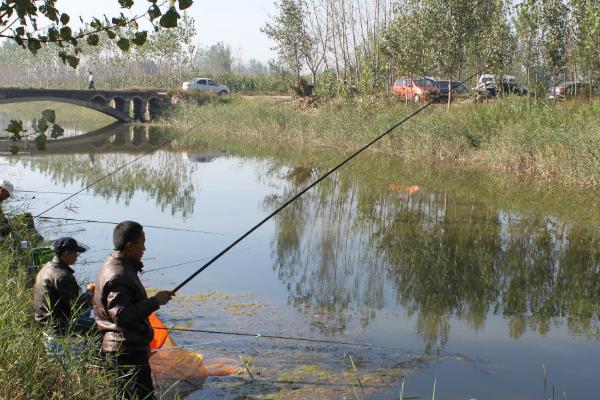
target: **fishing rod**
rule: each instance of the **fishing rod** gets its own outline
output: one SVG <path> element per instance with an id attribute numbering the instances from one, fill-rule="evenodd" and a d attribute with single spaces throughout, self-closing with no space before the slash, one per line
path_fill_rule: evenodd
<path id="1" fill-rule="evenodd" d="M 182 228 L 177 228 L 164 226 L 152 225 L 145 225 L 144 223 L 144 228 L 149 228 L 165 230 L 179 231 L 186 232 L 207 234 L 212 235 L 225 236 L 229 235 L 221 233 L 207 231 L 197 230 Z M 103 224 L 118 225 L 120 222 L 108 221 L 97 220 L 79 219 L 71 218 L 51 217 L 39 216 L 40 219 L 64 221 L 68 221 L 82 223 L 90 223 Z"/>
<path id="2" fill-rule="evenodd" d="M 34 220 L 41 217 L 42 215 L 55 208 L 61 204 L 65 202 L 90 188 L 100 182 L 115 174 L 120 171 L 139 160 L 161 148 L 167 144 L 173 141 L 175 139 L 174 137 L 167 140 L 160 144 L 156 147 L 146 152 L 132 160 L 120 166 L 114 170 L 106 174 L 89 184 L 83 188 L 71 194 L 59 202 L 46 209 L 40 213 L 33 217 Z"/>
<path id="3" fill-rule="evenodd" d="M 386 347 L 362 343 L 341 341 L 297 337 L 274 335 L 264 335 L 260 333 L 233 332 L 225 331 L 205 330 L 195 329 L 177 328 L 157 327 L 153 327 L 153 329 L 159 329 L 171 331 L 175 331 L 197 333 L 228 335 L 249 337 L 260 338 L 275 339 L 299 341 L 328 344 L 354 346 L 358 347 L 379 348 L 383 349 Z"/>
<path id="4" fill-rule="evenodd" d="M 288 206 L 305 193 L 325 179 L 350 161 L 393 131 L 398 127 L 433 104 L 453 91 L 478 74 L 474 73 L 466 79 L 461 82 L 461 85 L 456 85 L 453 89 L 451 84 L 447 93 L 431 100 L 415 111 L 356 151 L 346 158 L 308 186 L 295 195 L 251 228 L 241 236 L 226 247 L 171 291 L 174 294 L 231 249 L 261 226 Z"/>

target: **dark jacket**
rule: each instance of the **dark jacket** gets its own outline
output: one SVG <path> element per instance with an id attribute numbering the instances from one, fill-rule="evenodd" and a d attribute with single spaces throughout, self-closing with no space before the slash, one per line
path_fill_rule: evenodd
<path id="1" fill-rule="evenodd" d="M 37 274 L 34 289 L 35 320 L 42 324 L 51 324 L 60 330 L 67 328 L 73 316 L 73 311 L 79 309 L 82 311 L 89 302 L 89 299 L 83 295 L 75 278 L 73 270 L 56 256 L 52 260 L 44 265 Z"/>
<path id="2" fill-rule="evenodd" d="M 1 206 L 0 204 L 0 240 L 5 237 L 10 233 L 10 226 L 8 220 L 5 216 Z"/>
<path id="3" fill-rule="evenodd" d="M 121 352 L 128 353 L 136 351 L 149 351 L 149 344 L 153 338 L 153 331 L 149 323 L 148 318 L 151 313 L 159 309 L 158 301 L 154 298 L 148 299 L 146 292 L 138 276 L 138 272 L 143 268 L 142 262 L 134 263 L 125 257 L 121 251 L 114 251 L 104 263 L 99 273 L 93 300 L 94 312 L 97 326 L 103 335 L 103 352 Z"/>

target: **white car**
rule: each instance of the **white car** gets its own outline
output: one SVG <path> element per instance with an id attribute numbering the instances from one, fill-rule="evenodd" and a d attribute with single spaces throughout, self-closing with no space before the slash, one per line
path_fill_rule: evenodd
<path id="1" fill-rule="evenodd" d="M 193 91 L 195 90 L 205 92 L 212 92 L 217 94 L 221 96 L 226 96 L 230 94 L 230 90 L 227 86 L 218 84 L 218 83 L 210 79 L 206 78 L 197 78 L 187 82 L 182 83 L 182 89 L 185 91 Z"/>

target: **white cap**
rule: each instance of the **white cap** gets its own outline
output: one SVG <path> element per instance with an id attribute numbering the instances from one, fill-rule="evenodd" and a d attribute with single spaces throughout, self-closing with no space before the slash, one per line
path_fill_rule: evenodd
<path id="1" fill-rule="evenodd" d="M 14 187 L 12 183 L 6 180 L 0 179 L 0 188 L 3 188 L 8 192 L 10 197 L 13 197 L 14 195 Z"/>

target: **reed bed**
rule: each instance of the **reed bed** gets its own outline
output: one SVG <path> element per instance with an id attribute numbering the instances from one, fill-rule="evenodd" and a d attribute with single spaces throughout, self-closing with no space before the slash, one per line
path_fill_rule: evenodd
<path id="1" fill-rule="evenodd" d="M 429 162 L 434 161 L 449 165 L 458 164 L 531 177 L 537 180 L 584 186 L 600 186 L 600 102 L 577 101 L 553 104 L 529 101 L 524 98 L 506 98 L 492 102 L 480 104 L 468 102 L 453 105 L 448 112 L 445 106 L 435 105 L 409 121 L 375 146 L 371 151 L 396 156 L 402 159 Z M 359 99 L 322 105 L 316 108 L 304 108 L 293 102 L 273 102 L 267 98 L 245 99 L 234 96 L 228 104 L 210 103 L 202 107 L 187 103 L 177 105 L 167 119 L 169 123 L 185 131 L 180 143 L 190 146 L 199 145 L 208 137 L 233 138 L 259 142 L 264 146 L 275 148 L 295 146 L 299 151 L 325 147 L 337 151 L 352 151 L 384 131 L 415 110 L 415 105 L 399 103 L 392 99 L 376 100 Z"/>

